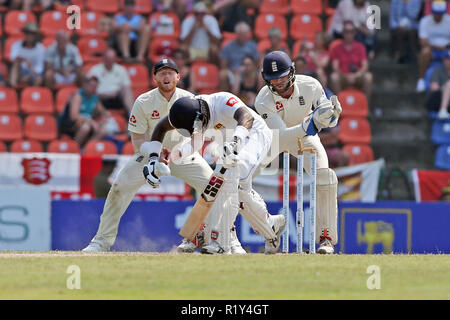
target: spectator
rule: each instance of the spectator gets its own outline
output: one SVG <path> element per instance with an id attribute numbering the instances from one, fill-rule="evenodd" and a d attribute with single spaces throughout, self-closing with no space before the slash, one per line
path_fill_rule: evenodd
<path id="1" fill-rule="evenodd" d="M 309 43 L 304 43 L 299 51 L 299 55 L 304 57 L 306 61 L 307 74 L 313 76 L 319 80 L 324 87 L 328 86 L 327 85 L 327 69 L 329 65 L 330 59 L 329 53 L 326 47 L 327 42 L 328 42 L 326 33 L 322 32 L 319 32 L 315 35 L 314 44 L 312 47 L 307 44 Z"/>
<path id="2" fill-rule="evenodd" d="M 45 58 L 45 48 L 39 40 L 40 34 L 38 27 L 35 23 L 30 22 L 26 24 L 22 31 L 25 35 L 25 39 L 13 43 L 10 54 L 11 61 L 13 62 L 10 74 L 10 85 L 15 88 L 19 84 L 35 86 L 39 86 L 43 83 L 43 78 Z"/>
<path id="3" fill-rule="evenodd" d="M 187 17 L 182 21 L 180 38 L 181 42 L 181 48 L 189 52 L 190 58 L 191 61 L 200 58 L 217 64 L 220 45 L 221 35 L 218 22 L 216 18 L 208 12 L 208 9 L 204 2 L 197 2 L 194 7 L 194 14 Z"/>
<path id="4" fill-rule="evenodd" d="M 294 61 L 295 65 L 296 72 L 297 74 L 308 75 L 310 76 L 309 70 L 307 68 L 307 62 L 305 57 L 300 55 L 296 57 Z"/>
<path id="5" fill-rule="evenodd" d="M 417 37 L 418 19 L 421 8 L 422 0 L 391 0 L 390 17 L 390 23 L 392 46 L 394 54 L 394 60 L 399 63 L 402 63 L 406 61 L 412 60 L 412 56 L 417 49 L 417 43 L 416 39 Z"/>
<path id="6" fill-rule="evenodd" d="M 331 90 L 338 94 L 342 88 L 349 86 L 361 86 L 369 101 L 372 89 L 372 75 L 368 70 L 368 64 L 365 46 L 355 40 L 356 31 L 352 21 L 346 21 L 344 24 L 343 35 L 344 33 L 344 40 L 333 48 L 330 54 L 333 71 L 330 78 L 331 82 Z"/>
<path id="7" fill-rule="evenodd" d="M 250 56 L 246 56 L 243 60 L 242 65 L 237 74 L 236 72 L 236 80 L 233 87 L 231 92 L 239 97 L 247 106 L 253 107 L 256 96 L 259 91 L 265 84 L 260 74 L 257 62 Z"/>
<path id="8" fill-rule="evenodd" d="M 193 8 L 195 0 L 174 0 L 172 8 L 173 8 L 173 10 L 182 21 L 188 14 L 193 12 Z"/>
<path id="9" fill-rule="evenodd" d="M 35 7 L 39 7 L 42 11 L 49 10 L 52 4 L 53 4 L 53 0 L 16 0 L 12 2 L 20 3 L 21 5 L 20 9 L 26 11 L 30 11 Z"/>
<path id="10" fill-rule="evenodd" d="M 232 33 L 235 32 L 236 26 L 241 22 L 245 22 L 249 25 L 253 25 L 253 17 L 249 15 L 249 11 L 256 10 L 259 6 L 262 0 L 244 0 L 240 1 L 236 0 L 219 0 L 214 3 L 213 7 L 213 11 L 220 17 L 219 21 L 221 32 L 228 32 Z"/>
<path id="11" fill-rule="evenodd" d="M 146 23 L 146 19 L 139 14 L 135 13 L 135 0 L 124 0 L 124 13 L 115 16 L 113 29 L 114 35 L 114 41 L 116 49 L 124 59 L 125 62 L 133 62 L 134 59 L 138 62 L 144 62 L 144 55 L 148 47 L 150 32 L 150 26 Z"/>
<path id="12" fill-rule="evenodd" d="M 115 109 L 124 110 L 128 113 L 130 112 L 133 105 L 133 93 L 131 87 L 131 82 L 126 69 L 115 62 L 116 56 L 115 52 L 111 47 L 105 51 L 103 62 L 93 66 L 88 73 L 89 77 L 95 76 L 99 79 L 98 94 L 100 100 L 106 109 Z"/>
<path id="13" fill-rule="evenodd" d="M 162 11 L 166 12 L 171 10 L 174 5 L 173 0 L 152 0 L 152 7 L 153 7 L 155 11 Z"/>
<path id="14" fill-rule="evenodd" d="M 96 92 L 100 80 L 95 76 L 91 76 L 84 81 L 82 88 L 77 91 L 70 99 L 67 103 L 65 108 L 59 119 L 59 126 L 61 133 L 69 135 L 75 139 L 82 149 L 89 139 L 102 139 L 107 135 L 107 131 L 97 120 L 99 117 L 105 119 L 109 117 L 109 113 L 102 105 Z"/>
<path id="15" fill-rule="evenodd" d="M 69 34 L 63 30 L 59 30 L 56 36 L 56 42 L 48 48 L 45 59 L 46 63 L 45 80 L 46 86 L 53 90 L 55 84 L 73 84 L 76 82 L 79 86 L 83 62 L 78 49 L 76 46 L 69 42 Z"/>
<path id="16" fill-rule="evenodd" d="M 337 126 L 332 128 L 324 128 L 319 134 L 320 139 L 324 147 L 327 154 L 330 168 L 334 168 L 343 167 L 348 165 L 350 160 L 350 155 L 344 150 L 342 148 L 339 142 L 338 137 L 339 128 Z"/>
<path id="17" fill-rule="evenodd" d="M 22 8 L 22 0 L 0 0 L 0 6 L 2 6 L 6 7 L 11 10 L 17 10 Z"/>
<path id="18" fill-rule="evenodd" d="M 449 119 L 450 115 L 449 110 L 450 112 L 450 49 L 443 54 L 443 66 L 436 68 L 433 72 L 431 77 L 430 86 L 430 91 L 427 97 L 426 104 L 427 108 L 431 111 L 438 111 L 438 119 Z"/>
<path id="19" fill-rule="evenodd" d="M 180 80 L 178 83 L 178 87 L 179 87 L 186 90 L 191 91 L 190 84 L 190 73 L 191 69 L 189 64 L 188 59 L 189 58 L 187 52 L 181 49 L 178 49 L 173 52 L 173 59 L 175 62 L 178 68 L 180 76 Z"/>
<path id="20" fill-rule="evenodd" d="M 338 5 L 330 25 L 329 34 L 332 38 L 343 38 L 344 22 L 347 21 L 352 21 L 356 29 L 355 39 L 365 45 L 370 59 L 373 59 L 375 54 L 375 29 L 369 29 L 367 26 L 367 20 L 371 11 L 367 9 L 370 5 L 369 1 L 365 0 L 341 0 Z"/>
<path id="21" fill-rule="evenodd" d="M 237 34 L 236 39 L 233 40 L 224 47 L 219 56 L 220 58 L 220 86 L 222 91 L 230 91 L 236 80 L 235 74 L 240 72 L 243 60 L 245 56 L 251 56 L 255 61 L 259 61 L 259 56 L 256 43 L 251 38 L 251 30 L 249 25 L 245 22 L 241 22 L 236 25 L 235 33 Z"/>
<path id="22" fill-rule="evenodd" d="M 270 43 L 270 47 L 264 50 L 264 51 L 261 56 L 260 65 L 262 65 L 262 61 L 265 55 L 273 51 L 283 51 L 290 56 L 291 54 L 289 47 L 283 43 L 281 30 L 277 27 L 271 27 L 268 31 L 268 39 Z"/>
<path id="23" fill-rule="evenodd" d="M 446 12 L 446 3 L 443 1 L 433 1 L 431 5 L 432 15 L 425 16 L 420 20 L 419 27 L 419 36 L 421 48 L 419 56 L 419 79 L 417 83 L 416 92 L 424 92 L 426 88 L 425 80 L 424 79 L 427 68 L 432 60 L 439 61 L 442 59 L 442 54 L 448 49 L 450 49 L 450 16 Z"/>
<path id="24" fill-rule="evenodd" d="M 110 178 L 111 175 L 116 167 L 117 159 L 114 157 L 102 156 L 102 167 L 94 179 L 93 185 L 96 198 L 107 198 L 108 193 L 111 187 L 113 181 Z"/>

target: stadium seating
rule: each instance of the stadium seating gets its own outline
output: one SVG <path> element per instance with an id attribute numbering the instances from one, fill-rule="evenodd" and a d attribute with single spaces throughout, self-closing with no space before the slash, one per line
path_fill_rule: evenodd
<path id="1" fill-rule="evenodd" d="M 8 152 L 6 144 L 4 142 L 0 141 L 0 153 L 4 152 Z"/>
<path id="2" fill-rule="evenodd" d="M 293 14 L 311 14 L 318 15 L 322 14 L 322 1 L 320 0 L 291 0 L 291 10 Z"/>
<path id="3" fill-rule="evenodd" d="M 369 122 L 365 118 L 351 117 L 348 117 L 340 119 L 339 124 L 339 131 L 338 136 L 341 143 L 345 144 L 356 143 L 369 144 L 371 141 L 371 131 Z"/>
<path id="4" fill-rule="evenodd" d="M 368 116 L 368 102 L 366 97 L 364 93 L 359 90 L 353 89 L 346 89 L 339 92 L 338 97 L 342 107 L 341 117 L 364 117 L 364 118 Z"/>
<path id="5" fill-rule="evenodd" d="M 6 13 L 4 19 L 5 19 L 4 24 L 4 32 L 9 36 L 17 36 L 22 35 L 22 29 L 26 23 L 32 22 L 36 22 L 36 16 L 32 12 L 20 10 L 11 10 Z"/>
<path id="6" fill-rule="evenodd" d="M 5 87 L 0 87 L 0 113 L 15 113 L 19 112 L 19 107 L 18 100 L 17 91 L 11 88 Z"/>
<path id="7" fill-rule="evenodd" d="M 87 155 L 100 155 L 113 154 L 117 154 L 117 149 L 116 145 L 112 142 L 107 140 L 90 140 L 86 145 L 84 154 Z"/>
<path id="8" fill-rule="evenodd" d="M 56 112 L 59 114 L 64 111 L 64 109 L 69 99 L 79 88 L 75 86 L 68 86 L 70 87 L 65 87 L 58 90 L 56 96 Z"/>
<path id="9" fill-rule="evenodd" d="M 57 139 L 59 140 L 54 140 L 50 142 L 47 148 L 47 152 L 58 153 L 78 153 L 80 152 L 80 148 L 77 142 L 73 140 L 69 139 L 65 139 L 61 140 Z"/>
<path id="10" fill-rule="evenodd" d="M 98 37 L 106 38 L 108 36 L 108 32 L 101 27 L 102 23 L 105 19 L 105 15 L 99 12 L 82 12 L 80 22 L 82 26 L 80 30 L 76 30 L 83 36 Z"/>
<path id="11" fill-rule="evenodd" d="M 264 55 L 264 52 L 268 49 L 270 48 L 271 44 L 269 40 L 267 39 L 262 39 L 264 40 L 260 40 L 257 45 L 258 47 L 258 51 L 260 55 Z M 282 47 L 285 48 L 289 48 L 289 47 L 286 41 L 282 41 L 281 44 Z"/>
<path id="12" fill-rule="evenodd" d="M 125 143 L 122 149 L 122 150 L 121 154 L 126 155 L 133 155 L 134 153 L 134 147 L 131 141 L 129 141 Z"/>
<path id="13" fill-rule="evenodd" d="M 286 15 L 289 13 L 289 0 L 263 0 L 260 7 L 259 8 L 259 12 L 262 13 L 268 13 Z"/>
<path id="14" fill-rule="evenodd" d="M 105 14 L 114 14 L 118 12 L 119 10 L 119 3 L 117 0 L 113 1 L 109 0 L 88 0 L 90 1 L 86 1 L 86 6 L 88 10 L 96 12 L 101 12 Z"/>
<path id="15" fill-rule="evenodd" d="M 213 90 L 217 90 L 219 86 L 219 70 L 217 66 L 213 64 L 205 62 L 195 61 L 191 67 L 191 71 L 194 75 L 195 79 L 195 85 L 196 89 L 200 92 L 205 93 L 209 92 Z"/>
<path id="16" fill-rule="evenodd" d="M 160 60 L 165 57 L 171 57 L 173 53 L 179 46 L 179 42 L 177 38 L 171 37 L 161 37 L 157 36 L 159 37 L 154 38 L 150 41 L 148 53 L 148 59 L 154 64 Z"/>
<path id="17" fill-rule="evenodd" d="M 149 15 L 152 11 L 152 2 L 147 0 L 135 0 L 135 12 L 139 14 L 145 15 Z M 123 8 L 123 6 L 124 0 L 121 0 L 120 3 L 120 10 L 124 9 Z"/>
<path id="18" fill-rule="evenodd" d="M 9 79 L 9 72 L 8 67 L 5 63 L 1 62 L 0 63 L 0 71 L 3 76 L 4 79 Z M 1 58 L 1 53 L 0 56 Z"/>
<path id="19" fill-rule="evenodd" d="M 435 163 L 434 163 L 436 168 L 446 170 L 450 170 L 450 145 L 442 145 L 437 149 L 435 159 Z"/>
<path id="20" fill-rule="evenodd" d="M 55 110 L 54 105 L 53 96 L 51 90 L 45 87 L 27 87 L 21 92 L 20 103 L 20 107 L 21 111 L 25 114 L 38 113 L 54 113 Z"/>
<path id="21" fill-rule="evenodd" d="M 16 140 L 12 143 L 10 148 L 10 152 L 18 153 L 31 152 L 43 152 L 43 148 L 41 143 L 39 141 L 26 139 L 19 139 L 21 140 Z"/>
<path id="22" fill-rule="evenodd" d="M 66 13 L 69 6 L 61 3 L 56 2 L 52 5 L 54 6 L 54 10 L 57 10 Z M 70 1 L 71 5 L 75 5 L 79 7 L 81 11 L 82 10 L 85 9 L 85 0 L 72 0 Z"/>
<path id="23" fill-rule="evenodd" d="M 23 34 L 18 36 L 11 36 L 7 38 L 6 39 L 4 43 L 3 60 L 6 62 L 10 63 L 12 62 L 10 58 L 11 48 L 13 44 L 17 41 L 25 39 L 24 38 Z"/>
<path id="24" fill-rule="evenodd" d="M 31 114 L 25 118 L 24 127 L 24 134 L 25 138 L 39 140 L 37 141 L 48 142 L 56 139 L 58 135 L 57 125 L 55 117 L 51 115 L 45 114 Z"/>
<path id="25" fill-rule="evenodd" d="M 147 67 L 145 65 L 141 64 L 125 64 L 124 66 L 127 70 L 131 83 L 132 88 L 149 88 L 150 84 L 150 81 Z"/>
<path id="26" fill-rule="evenodd" d="M 433 123 L 431 133 L 431 139 L 433 143 L 437 145 L 446 144 L 450 144 L 450 120 L 435 120 Z"/>
<path id="27" fill-rule="evenodd" d="M 171 12 L 155 12 L 150 15 L 149 21 L 151 29 L 151 37 L 156 37 L 160 36 L 167 37 L 172 37 L 178 39 L 180 35 L 180 19 L 175 13 Z"/>
<path id="28" fill-rule="evenodd" d="M 316 33 L 322 31 L 323 28 L 321 19 L 318 16 L 309 14 L 298 14 L 294 15 L 290 23 L 289 34 L 293 40 L 307 40 L 312 42 L 314 38 Z"/>
<path id="29" fill-rule="evenodd" d="M 267 13 L 268 14 L 262 14 L 258 15 L 255 21 L 255 25 L 254 32 L 255 35 L 258 40 L 266 39 L 268 36 L 268 32 L 270 28 L 274 27 L 278 27 L 282 34 L 282 39 L 286 41 L 288 34 L 288 26 L 286 18 L 283 15 Z"/>
<path id="30" fill-rule="evenodd" d="M 40 29 L 44 37 L 55 37 L 59 30 L 67 30 L 66 22 L 67 18 L 67 14 L 63 14 L 62 12 L 54 10 L 56 11 L 46 11 L 42 13 L 40 21 Z"/>
<path id="31" fill-rule="evenodd" d="M 350 157 L 349 161 L 349 165 L 354 165 L 367 162 L 370 162 L 374 160 L 374 156 L 372 148 L 368 145 L 364 144 L 348 144 L 343 146 L 343 151 L 345 151 L 348 153 Z"/>
<path id="32" fill-rule="evenodd" d="M 5 141 L 11 141 L 23 138 L 23 127 L 21 118 L 15 114 L 0 114 L 0 140 Z"/>
<path id="33" fill-rule="evenodd" d="M 108 47 L 107 42 L 101 38 L 81 37 L 77 44 L 81 56 L 84 63 L 98 63 L 102 61 L 104 53 Z"/>

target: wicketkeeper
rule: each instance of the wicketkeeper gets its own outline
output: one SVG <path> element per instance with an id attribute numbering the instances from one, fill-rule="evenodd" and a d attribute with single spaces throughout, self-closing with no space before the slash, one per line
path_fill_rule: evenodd
<path id="1" fill-rule="evenodd" d="M 324 254 L 330 254 L 334 252 L 334 245 L 337 241 L 337 186 L 338 182 L 335 172 L 329 168 L 327 155 L 317 133 L 324 128 L 336 126 L 342 109 L 336 96 L 333 96 L 328 100 L 320 83 L 314 78 L 303 75 L 295 75 L 295 69 L 294 64 L 286 53 L 279 51 L 274 51 L 267 54 L 263 61 L 262 75 L 267 85 L 260 90 L 255 100 L 255 108 L 271 129 L 277 129 L 279 133 L 279 140 L 273 142 L 270 162 L 280 154 L 278 153 L 288 150 L 290 154 L 297 155 L 298 147 L 297 139 L 300 138 L 304 148 L 314 148 L 317 152 L 317 213 L 316 234 L 320 234 L 318 252 Z M 304 168 L 309 175 L 310 159 L 306 157 L 304 163 Z"/>

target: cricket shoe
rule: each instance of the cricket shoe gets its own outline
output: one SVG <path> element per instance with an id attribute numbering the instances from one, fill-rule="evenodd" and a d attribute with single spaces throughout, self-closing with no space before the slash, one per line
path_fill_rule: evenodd
<path id="1" fill-rule="evenodd" d="M 82 248 L 82 252 L 87 252 L 85 253 L 94 252 L 107 252 L 110 250 L 108 249 L 99 243 L 97 242 L 91 242 L 88 246 L 83 249 Z"/>
<path id="2" fill-rule="evenodd" d="M 236 229 L 234 225 L 233 228 L 231 230 L 231 239 L 230 243 L 231 251 L 232 254 L 247 254 L 247 252 L 243 249 L 241 244 L 237 237 L 236 233 Z"/>
<path id="3" fill-rule="evenodd" d="M 179 245 L 178 244 L 177 251 L 180 253 L 192 253 L 199 248 L 197 245 L 185 238 L 181 241 L 183 242 Z"/>
<path id="4" fill-rule="evenodd" d="M 229 249 L 225 251 L 218 243 L 218 242 L 213 240 L 207 245 L 202 248 L 201 251 L 202 254 L 231 254 L 231 249 Z"/>
<path id="5" fill-rule="evenodd" d="M 328 231 L 329 230 L 325 229 L 322 231 L 322 235 L 320 236 L 319 247 L 317 252 L 320 254 L 333 254 L 334 252 L 334 247 L 331 241 L 331 239 L 328 235 Z"/>
<path id="6" fill-rule="evenodd" d="M 276 239 L 266 239 L 265 246 L 265 254 L 276 254 L 280 246 L 280 239 L 286 223 L 284 215 L 280 214 L 277 215 L 274 215 L 273 218 L 274 223 L 272 227 L 272 228 L 276 235 Z"/>

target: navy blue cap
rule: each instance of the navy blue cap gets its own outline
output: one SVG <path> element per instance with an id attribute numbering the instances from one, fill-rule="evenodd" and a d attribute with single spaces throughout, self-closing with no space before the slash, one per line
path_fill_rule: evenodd
<path id="1" fill-rule="evenodd" d="M 168 58 L 163 58 L 165 59 L 162 59 L 155 64 L 153 73 L 155 74 L 160 70 L 164 68 L 170 68 L 174 70 L 178 73 L 180 73 L 176 64 L 172 59 Z"/>

